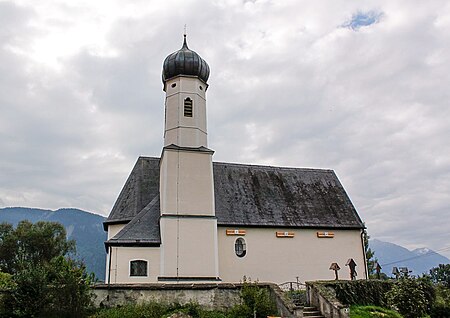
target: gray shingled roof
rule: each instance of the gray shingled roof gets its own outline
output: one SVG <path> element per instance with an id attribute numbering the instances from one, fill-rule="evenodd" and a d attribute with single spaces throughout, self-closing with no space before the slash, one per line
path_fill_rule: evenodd
<path id="1" fill-rule="evenodd" d="M 332 170 L 307 169 L 220 163 L 215 162 L 214 167 L 215 210 L 219 225 L 294 227 L 351 228 L 362 228 L 363 224 L 350 200 L 335 174 Z"/>
<path id="2" fill-rule="evenodd" d="M 140 212 L 120 231 L 112 238 L 107 242 L 111 245 L 133 245 L 137 244 L 142 245 L 155 245 L 159 246 L 161 242 L 160 235 L 159 221 L 160 215 L 160 204 L 159 195 L 156 195 L 146 207 Z"/>
<path id="3" fill-rule="evenodd" d="M 159 158 L 149 157 L 139 157 L 136 163 L 114 205 L 109 216 L 104 224 L 123 223 L 131 221 L 154 197 L 159 195 Z"/>
<path id="4" fill-rule="evenodd" d="M 218 219 L 218 225 L 225 226 L 300 227 L 329 228 L 363 228 L 364 226 L 349 198 L 334 172 L 330 170 L 290 168 L 224 163 L 214 162 L 213 166 L 216 215 Z M 126 223 L 131 222 L 113 238 L 124 241 L 129 240 L 146 239 L 156 243 L 160 242 L 159 233 L 159 158 L 145 157 L 140 157 L 135 165 L 118 198 L 105 224 Z M 158 203 L 153 200 L 156 196 Z"/>

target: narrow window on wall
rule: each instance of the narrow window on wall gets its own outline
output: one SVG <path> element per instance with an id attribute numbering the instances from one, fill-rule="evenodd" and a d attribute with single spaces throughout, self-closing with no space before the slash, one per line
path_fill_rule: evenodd
<path id="1" fill-rule="evenodd" d="M 147 276 L 147 274 L 148 262 L 143 260 L 133 260 L 135 261 L 130 261 L 130 276 Z"/>
<path id="2" fill-rule="evenodd" d="M 189 97 L 184 100 L 184 116 L 187 117 L 193 117 L 193 102 Z"/>
<path id="3" fill-rule="evenodd" d="M 244 257 L 246 254 L 246 244 L 244 239 L 242 238 L 237 238 L 235 242 L 235 252 L 238 257 Z"/>

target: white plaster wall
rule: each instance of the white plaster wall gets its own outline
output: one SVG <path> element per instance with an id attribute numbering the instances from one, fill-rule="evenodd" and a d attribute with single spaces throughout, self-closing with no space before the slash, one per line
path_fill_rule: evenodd
<path id="1" fill-rule="evenodd" d="M 112 225 L 108 225 L 108 236 L 107 234 L 108 240 L 115 236 L 118 232 L 123 229 L 126 224 L 114 224 Z"/>
<path id="2" fill-rule="evenodd" d="M 160 254 L 159 247 L 111 247 L 111 253 L 112 257 L 111 262 L 111 269 L 110 273 L 108 272 L 109 254 L 107 258 L 107 269 L 105 282 L 108 282 L 108 277 L 110 277 L 110 283 L 145 283 L 156 282 L 160 272 Z M 130 269 L 130 260 L 145 260 L 148 262 L 147 277 L 129 277 Z"/>
<path id="3" fill-rule="evenodd" d="M 198 147 L 203 146 L 207 147 L 207 129 L 206 106 L 205 92 L 206 86 L 202 81 L 194 77 L 179 76 L 171 80 L 166 83 L 165 121 L 164 138 L 164 146 L 172 144 L 187 147 Z M 184 101 L 188 96 L 193 102 L 193 117 L 184 117 Z M 172 84 L 177 84 L 173 88 Z"/>
<path id="4" fill-rule="evenodd" d="M 213 218 L 187 218 L 161 217 L 161 231 L 162 241 L 161 252 L 162 266 L 161 276 L 168 276 L 173 277 L 177 276 L 192 277 L 215 277 L 219 276 L 218 270 L 217 249 L 217 220 Z"/>
<path id="5" fill-rule="evenodd" d="M 161 162 L 160 183 L 161 205 L 161 214 L 207 215 L 214 215 L 214 195 L 213 182 L 212 159 L 212 154 L 207 153 L 169 150 L 165 150 Z"/>
<path id="6" fill-rule="evenodd" d="M 345 264 L 349 258 L 353 258 L 357 264 L 356 270 L 358 274 L 357 279 L 365 278 L 365 267 L 363 250 L 359 230 L 328 230 L 335 234 L 334 238 L 317 238 L 317 230 L 306 229 L 248 228 L 218 227 L 219 265 L 220 278 L 225 282 L 239 282 L 244 275 L 254 280 L 282 283 L 296 280 L 297 275 L 300 282 L 312 280 L 334 280 L 334 272 L 329 269 L 331 263 L 337 262 L 341 268 L 339 275 L 339 279 L 350 279 L 349 269 Z M 237 237 L 244 237 L 248 249 L 246 255 L 241 258 L 237 257 L 234 250 L 234 244 Z M 246 229 L 246 236 L 226 236 L 226 229 Z M 276 231 L 287 231 L 296 233 L 294 238 L 276 238 Z"/>

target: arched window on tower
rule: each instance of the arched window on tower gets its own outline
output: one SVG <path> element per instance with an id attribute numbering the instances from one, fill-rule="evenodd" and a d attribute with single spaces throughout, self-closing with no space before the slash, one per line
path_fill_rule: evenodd
<path id="1" fill-rule="evenodd" d="M 184 101 L 184 116 L 187 117 L 193 117 L 193 102 L 188 96 Z"/>

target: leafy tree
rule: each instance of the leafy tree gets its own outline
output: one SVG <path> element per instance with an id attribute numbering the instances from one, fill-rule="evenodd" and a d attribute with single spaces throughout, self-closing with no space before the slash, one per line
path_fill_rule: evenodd
<path id="1" fill-rule="evenodd" d="M 436 285 L 436 300 L 430 313 L 430 318 L 450 318 L 450 289 L 445 279 L 449 277 L 446 269 L 449 265 L 440 264 L 437 268 L 433 268 L 430 272 L 431 278 Z"/>
<path id="2" fill-rule="evenodd" d="M 15 229 L 9 224 L 4 223 L 0 224 L 0 268 L 4 273 L 2 275 L 10 279 L 8 292 L 2 300 L 0 312 L 2 316 L 13 317 L 81 317 L 85 316 L 87 309 L 91 304 L 91 292 L 89 287 L 93 277 L 88 276 L 84 265 L 80 262 L 74 261 L 68 257 L 69 253 L 75 252 L 74 242 L 66 240 L 66 232 L 62 225 L 52 222 L 38 222 L 33 224 L 28 221 L 21 221 Z"/>
<path id="3" fill-rule="evenodd" d="M 450 264 L 439 264 L 438 267 L 432 268 L 430 271 L 430 276 L 434 283 L 439 284 L 447 288 L 450 288 Z"/>
<path id="4" fill-rule="evenodd" d="M 406 318 L 416 318 L 423 317 L 431 306 L 429 296 L 424 289 L 424 282 L 420 281 L 420 280 L 408 277 L 401 277 L 390 291 L 386 294 L 388 301 L 392 308 L 396 310 Z"/>
<path id="5" fill-rule="evenodd" d="M 49 287 L 47 280 L 47 269 L 40 266 L 31 266 L 24 268 L 12 276 L 14 282 L 16 286 L 6 297 L 5 302 L 5 308 L 10 317 L 45 317 L 44 313 L 49 311 L 48 310 L 47 296 Z"/>
<path id="6" fill-rule="evenodd" d="M 364 229 L 363 234 L 363 242 L 365 251 L 366 259 L 368 270 L 368 275 L 375 275 L 376 265 L 378 261 L 375 257 L 375 252 L 370 249 L 369 245 L 369 241 L 370 237 L 368 234 L 366 229 Z"/>
<path id="7" fill-rule="evenodd" d="M 94 275 L 88 275 L 84 264 L 79 261 L 77 261 L 60 256 L 52 259 L 49 272 L 47 277 L 50 284 L 49 292 L 47 297 L 52 305 L 51 311 L 55 317 L 82 317 L 88 310 L 91 305 L 91 292 L 90 285 L 94 279 Z"/>
<path id="8" fill-rule="evenodd" d="M 417 282 L 418 282 L 420 287 L 423 292 L 425 297 L 426 309 L 426 313 L 430 313 L 432 307 L 436 299 L 436 290 L 430 277 L 426 275 L 422 275 L 424 276 L 417 278 Z"/>
<path id="9" fill-rule="evenodd" d="M 7 273 L 14 274 L 28 266 L 28 264 L 47 264 L 55 257 L 62 255 L 64 256 L 71 252 L 75 252 L 75 243 L 73 240 L 67 241 L 65 228 L 61 224 L 54 222 L 47 222 L 41 221 L 34 224 L 26 220 L 20 222 L 15 230 L 11 224 L 5 223 L 0 223 L 0 271 Z"/>

